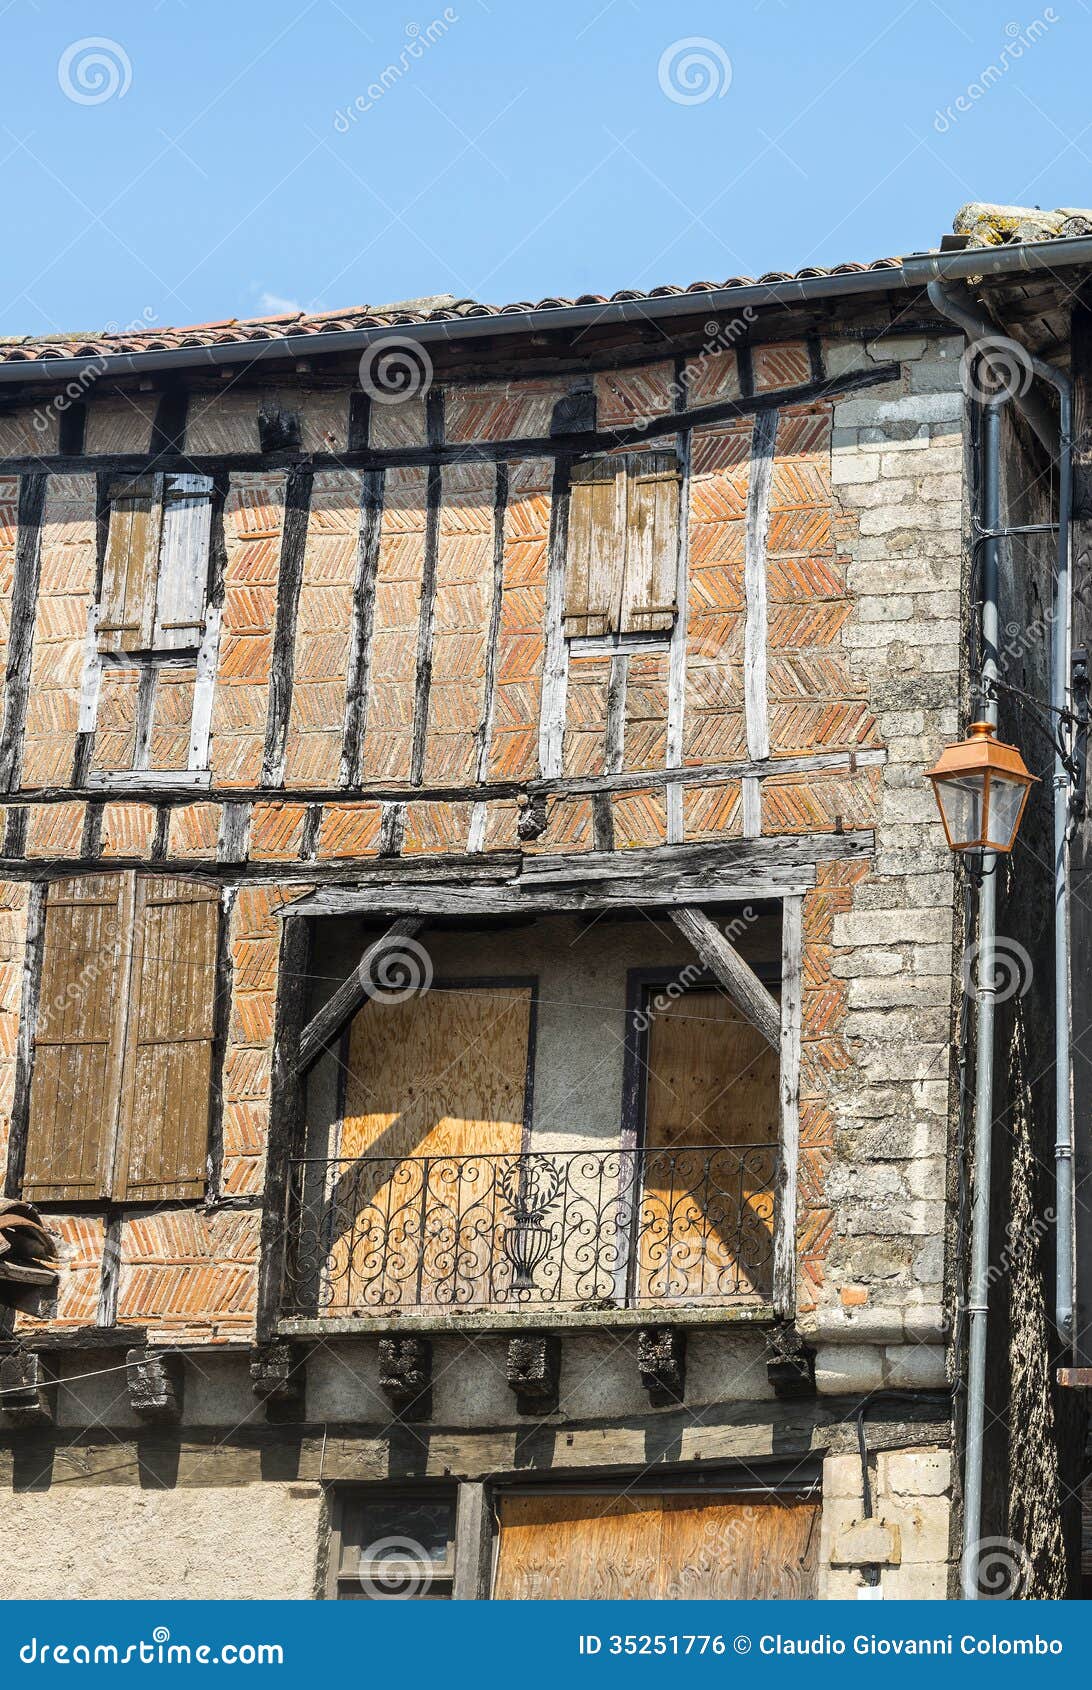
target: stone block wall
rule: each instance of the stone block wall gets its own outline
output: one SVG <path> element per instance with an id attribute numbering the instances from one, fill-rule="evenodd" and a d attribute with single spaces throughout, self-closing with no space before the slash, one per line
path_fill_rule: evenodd
<path id="1" fill-rule="evenodd" d="M 884 1449 L 870 1459 L 871 1516 L 866 1518 L 861 1462 L 856 1455 L 831 1455 L 824 1460 L 819 1595 L 821 1599 L 857 1599 L 863 1586 L 878 1583 L 883 1600 L 946 1600 L 953 1592 L 957 1558 L 957 1515 L 953 1502 L 951 1452 L 945 1448 Z"/>

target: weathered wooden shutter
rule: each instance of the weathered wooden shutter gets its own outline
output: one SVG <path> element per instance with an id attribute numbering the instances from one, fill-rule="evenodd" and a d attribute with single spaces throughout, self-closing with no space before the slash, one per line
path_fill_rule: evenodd
<path id="1" fill-rule="evenodd" d="M 149 648 L 153 639 L 162 503 L 162 476 L 148 476 L 115 483 L 110 502 L 109 530 L 100 601 L 98 640 L 100 651 L 134 651 Z"/>
<path id="2" fill-rule="evenodd" d="M 626 461 L 627 476 L 626 553 L 619 628 L 623 632 L 653 632 L 671 629 L 677 612 L 676 591 L 678 549 L 679 481 L 677 459 L 673 452 L 653 451 L 630 454 Z"/>
<path id="3" fill-rule="evenodd" d="M 113 1191 L 118 1200 L 153 1201 L 201 1196 L 205 1189 L 215 1011 L 219 901 L 215 889 L 193 882 L 152 875 L 138 880 L 126 1050 L 122 1094 L 122 1124 Z"/>
<path id="4" fill-rule="evenodd" d="M 625 496 L 624 465 L 617 459 L 599 458 L 573 464 L 571 474 L 568 539 L 564 591 L 564 631 L 567 637 L 604 634 L 617 629 L 625 555 Z"/>
<path id="5" fill-rule="evenodd" d="M 23 1195 L 32 1200 L 82 1200 L 108 1195 L 109 1171 L 116 1130 L 120 1089 L 126 949 L 131 922 L 132 878 L 116 875 L 66 879 L 52 884 L 47 897 Z"/>
<path id="6" fill-rule="evenodd" d="M 650 451 L 587 460 L 572 466 L 564 602 L 564 631 L 567 637 L 670 630 L 677 612 L 676 587 L 678 549 L 679 485 L 677 458 L 672 451 Z"/>
<path id="7" fill-rule="evenodd" d="M 168 475 L 165 484 L 155 612 L 152 640 L 155 650 L 197 647 L 203 634 L 207 589 L 212 493 L 212 478 L 195 475 Z"/>

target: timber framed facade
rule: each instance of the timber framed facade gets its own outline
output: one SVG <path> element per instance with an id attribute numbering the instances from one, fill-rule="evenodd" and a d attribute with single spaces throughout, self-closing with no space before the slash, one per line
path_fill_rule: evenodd
<path id="1" fill-rule="evenodd" d="M 422 1550 L 409 1593 L 472 1598 L 648 1594 L 713 1595 L 949 1595 L 959 1531 L 953 1316 L 958 1289 L 960 894 L 921 770 L 958 728 L 969 672 L 967 420 L 958 335 L 894 267 L 738 289 L 494 316 L 453 306 L 246 335 L 245 326 L 113 346 L 88 394 L 69 400 L 46 359 L 29 356 L 0 414 L 2 973 L 0 1068 L 7 1209 L 45 1227 L 58 1260 L 13 1282 L 2 1354 L 4 1509 L 26 1523 L 9 1590 L 223 1595 L 228 1540 L 236 1595 L 384 1595 L 381 1543 L 407 1537 Z M 408 392 L 383 389 L 383 356 L 425 352 Z M 168 1545 L 199 1523 L 202 1543 L 180 1575 Z M 81 1572 L 58 1571 L 58 1540 L 81 1541 Z"/>

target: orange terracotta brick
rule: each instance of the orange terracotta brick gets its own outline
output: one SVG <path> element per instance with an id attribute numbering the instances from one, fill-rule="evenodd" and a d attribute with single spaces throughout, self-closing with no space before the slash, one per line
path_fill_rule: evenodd
<path id="1" fill-rule="evenodd" d="M 620 794 L 612 798 L 612 811 L 615 849 L 624 849 L 661 845 L 666 842 L 666 799 L 662 789 Z"/>
<path id="2" fill-rule="evenodd" d="M 548 797 L 546 805 L 547 828 L 537 839 L 520 842 L 523 850 L 530 855 L 578 852 L 592 849 L 594 844 L 594 830 L 591 798 L 581 795 L 558 795 Z"/>
<path id="3" fill-rule="evenodd" d="M 73 858 L 79 855 L 86 807 L 82 802 L 62 802 L 64 803 L 34 805 L 31 809 L 28 827 L 26 855 L 33 858 Z"/>
<path id="4" fill-rule="evenodd" d="M 97 1316 L 106 1225 L 100 1217 L 49 1215 L 46 1224 L 57 1241 L 57 1254 L 62 1266 L 57 1283 L 56 1301 L 41 1318 L 31 1314 L 21 1313 L 16 1316 L 16 1329 L 29 1334 L 40 1328 L 77 1327 L 94 1324 Z"/>
<path id="5" fill-rule="evenodd" d="M 122 1222 L 118 1324 L 152 1324 L 163 1329 L 175 1328 L 204 1338 L 219 1335 L 249 1336 L 253 1329 L 256 1296 L 260 1217 L 257 1213 L 180 1211 L 159 1213 Z"/>
<path id="6" fill-rule="evenodd" d="M 331 858 L 373 857 L 378 855 L 382 814 L 382 806 L 376 803 L 347 803 L 324 805 L 319 837 L 318 859 Z"/>
<path id="7" fill-rule="evenodd" d="M 189 858 L 216 859 L 221 817 L 221 806 L 211 802 L 201 802 L 195 804 L 179 806 L 171 811 L 168 830 L 168 855 L 177 858 Z"/>
<path id="8" fill-rule="evenodd" d="M 466 850 L 470 821 L 471 806 L 467 803 L 439 802 L 417 802 L 407 804 L 404 849 L 406 855 L 422 853 L 460 853 Z"/>
<path id="9" fill-rule="evenodd" d="M 298 857 L 308 807 L 305 803 L 255 803 L 251 813 L 249 856 L 254 860 L 291 860 Z"/>
<path id="10" fill-rule="evenodd" d="M 670 362 L 664 361 L 638 369 L 603 372 L 594 378 L 597 407 L 597 419 L 600 429 L 632 426 L 644 419 L 668 414 L 673 410 L 676 391 L 674 365 Z"/>
<path id="11" fill-rule="evenodd" d="M 813 379 L 811 362 L 807 346 L 802 342 L 761 345 L 754 347 L 752 353 L 755 389 L 761 392 L 807 384 Z"/>
<path id="12" fill-rule="evenodd" d="M 883 771 L 876 768 L 865 768 L 852 773 L 845 771 L 816 771 L 808 775 L 779 775 L 766 777 L 762 784 L 762 829 L 764 834 L 834 831 L 838 825 L 847 831 L 875 826 Z"/>
<path id="13" fill-rule="evenodd" d="M 742 837 L 742 787 L 739 781 L 703 786 L 683 786 L 683 813 L 684 835 L 687 842 Z"/>
<path id="14" fill-rule="evenodd" d="M 146 858 L 150 853 L 155 826 L 156 814 L 154 806 L 141 803 L 109 802 L 102 808 L 101 853 L 104 858 Z"/>

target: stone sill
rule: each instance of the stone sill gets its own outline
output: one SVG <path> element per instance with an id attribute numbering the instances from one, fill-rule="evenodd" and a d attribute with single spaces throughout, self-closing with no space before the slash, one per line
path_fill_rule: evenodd
<path id="1" fill-rule="evenodd" d="M 289 1317 L 278 1321 L 278 1335 L 292 1338 L 384 1336 L 396 1332 L 457 1335 L 471 1332 L 484 1335 L 523 1331 L 552 1332 L 623 1330 L 652 1327 L 751 1327 L 775 1324 L 780 1318 L 773 1305 L 623 1308 L 582 1310 L 495 1310 L 411 1311 L 341 1317 Z"/>

